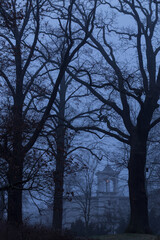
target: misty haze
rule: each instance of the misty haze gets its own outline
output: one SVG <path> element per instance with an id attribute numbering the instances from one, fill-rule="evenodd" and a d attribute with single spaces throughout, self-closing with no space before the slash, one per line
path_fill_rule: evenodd
<path id="1" fill-rule="evenodd" d="M 104 240 L 110 239 L 115 240 L 156 240 L 160 239 L 160 59 L 160 1 L 154 0 L 38 0 L 0 0 L 0 180 L 0 239 L 5 240 L 91 240 L 95 239 Z"/>

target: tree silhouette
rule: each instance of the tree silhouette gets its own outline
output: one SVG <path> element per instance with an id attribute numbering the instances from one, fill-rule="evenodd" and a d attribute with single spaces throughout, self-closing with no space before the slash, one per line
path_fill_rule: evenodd
<path id="1" fill-rule="evenodd" d="M 147 152 L 147 142 L 149 133 L 160 121 L 158 113 L 159 104 L 158 103 L 160 91 L 160 68 L 158 59 L 160 48 L 159 42 L 157 36 L 159 25 L 159 2 L 155 1 L 147 1 L 143 2 L 137 1 L 118 0 L 113 3 L 109 1 L 99 1 L 100 5 L 106 7 L 107 16 L 103 18 L 104 10 L 102 15 L 97 17 L 94 30 L 88 42 L 88 48 L 94 49 L 93 54 L 88 54 L 86 64 L 82 63 L 73 68 L 73 72 L 68 68 L 68 73 L 78 82 L 86 87 L 99 104 L 101 103 L 100 109 L 97 113 L 97 118 L 94 116 L 95 121 L 76 130 L 85 130 L 104 133 L 130 146 L 130 157 L 128 162 L 129 180 L 128 179 L 131 211 L 130 222 L 127 231 L 132 232 L 149 233 L 150 231 L 148 220 L 148 203 L 145 184 L 145 168 Z M 121 22 L 121 16 L 129 23 L 125 28 Z M 73 20 L 79 24 L 85 30 L 85 25 L 84 27 L 77 17 Z M 117 21 L 110 16 L 110 14 L 117 14 Z"/>

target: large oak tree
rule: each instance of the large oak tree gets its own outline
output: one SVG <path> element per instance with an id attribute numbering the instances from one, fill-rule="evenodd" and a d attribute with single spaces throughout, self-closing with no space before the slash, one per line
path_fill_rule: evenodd
<path id="1" fill-rule="evenodd" d="M 96 121 L 89 125 L 82 127 L 78 129 L 105 133 L 130 146 L 130 157 L 128 163 L 129 178 L 128 181 L 131 213 L 129 225 L 127 229 L 128 232 L 149 233 L 150 229 L 148 219 L 148 202 L 146 190 L 145 172 L 145 168 L 147 152 L 147 142 L 150 131 L 160 122 L 160 118 L 157 109 L 160 107 L 158 103 L 160 91 L 160 67 L 158 59 L 160 48 L 160 44 L 158 36 L 159 32 L 159 2 L 151 0 L 144 1 L 134 0 L 120 0 L 112 1 L 103 0 L 99 1 L 101 14 L 97 18 L 94 30 L 88 42 L 88 48 L 93 49 L 92 53 L 88 53 L 86 64 L 80 62 L 76 69 L 73 65 L 74 72 L 68 69 L 68 73 L 77 81 L 85 86 L 97 100 L 101 105 L 97 118 L 94 117 Z M 73 20 L 81 25 L 84 30 L 85 28 L 77 17 Z"/>

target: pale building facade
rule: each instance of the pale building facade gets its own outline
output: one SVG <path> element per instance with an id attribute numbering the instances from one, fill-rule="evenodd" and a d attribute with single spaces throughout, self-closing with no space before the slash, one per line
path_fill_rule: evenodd
<path id="1" fill-rule="evenodd" d="M 96 173 L 97 181 L 97 188 L 96 195 L 92 196 L 90 204 L 91 204 L 90 213 L 90 222 L 95 222 L 100 225 L 103 224 L 109 224 L 111 228 L 111 232 L 114 233 L 116 228 L 117 228 L 121 218 L 126 218 L 129 213 L 129 199 L 123 193 L 119 191 L 119 172 L 112 169 L 110 165 L 107 165 L 103 171 L 99 171 Z M 73 201 L 64 200 L 64 213 L 63 224 L 64 228 L 70 228 L 71 224 L 72 223 L 79 219 L 84 220 L 83 206 L 77 201 L 76 196 L 71 200 Z"/>

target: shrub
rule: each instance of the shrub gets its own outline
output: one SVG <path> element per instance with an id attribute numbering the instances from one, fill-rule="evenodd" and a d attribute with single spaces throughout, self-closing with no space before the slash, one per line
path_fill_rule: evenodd
<path id="1" fill-rule="evenodd" d="M 41 226 L 26 226 L 28 225 L 22 226 L 17 226 L 9 225 L 4 222 L 1 222 L 0 225 L 0 240 L 75 240 L 75 237 L 68 232 L 63 232 L 63 233 L 52 231 L 54 230 Z"/>

